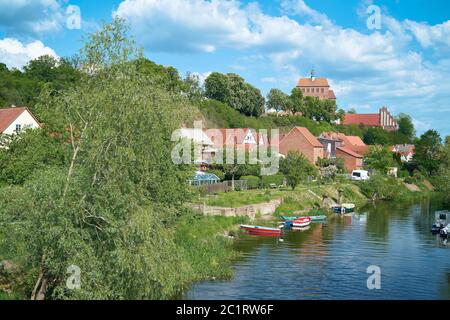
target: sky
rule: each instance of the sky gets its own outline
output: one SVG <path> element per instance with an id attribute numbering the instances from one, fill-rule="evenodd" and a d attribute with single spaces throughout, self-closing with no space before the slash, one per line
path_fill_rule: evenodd
<path id="1" fill-rule="evenodd" d="M 160 64 L 176 67 L 182 76 L 189 72 L 199 74 L 203 80 L 212 71 L 238 73 L 265 94 L 273 87 L 289 93 L 300 77 L 308 77 L 313 67 L 316 76 L 328 78 L 337 97 L 338 106 L 347 110 L 353 108 L 360 113 L 376 113 L 381 106 L 387 106 L 393 114 L 408 113 L 413 119 L 418 135 L 429 129 L 438 130 L 443 137 L 450 134 L 450 17 L 450 2 L 446 0 L 278 0 L 271 1 L 180 0 L 0 0 L 0 61 L 9 67 L 22 68 L 29 60 L 45 54 L 61 57 L 71 57 L 83 46 L 83 37 L 98 29 L 116 15 L 126 19 L 137 44 L 144 49 L 146 57 Z"/>

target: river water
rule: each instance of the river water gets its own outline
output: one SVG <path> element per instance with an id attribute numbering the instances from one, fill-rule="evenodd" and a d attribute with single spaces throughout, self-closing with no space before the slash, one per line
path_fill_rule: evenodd
<path id="1" fill-rule="evenodd" d="M 242 257 L 236 261 L 234 278 L 227 281 L 207 281 L 196 284 L 185 295 L 185 299 L 380 299 L 450 299 L 450 245 L 443 242 L 439 237 L 431 234 L 430 229 L 434 219 L 434 211 L 442 209 L 439 201 L 425 200 L 415 204 L 403 204 L 383 203 L 368 207 L 350 216 L 334 217 L 325 223 L 313 223 L 309 230 L 285 232 L 283 243 L 274 238 L 243 236 L 235 245 L 237 250 L 242 251 Z M 368 279 L 372 274 L 367 273 L 368 266 L 376 266 L 380 268 L 380 289 L 369 290 L 367 285 Z M 376 284 L 371 276 L 370 284 Z"/>

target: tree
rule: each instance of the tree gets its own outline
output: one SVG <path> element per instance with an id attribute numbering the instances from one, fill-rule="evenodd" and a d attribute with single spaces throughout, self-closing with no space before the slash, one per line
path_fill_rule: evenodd
<path id="1" fill-rule="evenodd" d="M 397 140 L 396 143 L 411 143 L 414 139 L 416 133 L 415 130 L 414 125 L 410 116 L 406 114 L 402 113 L 397 117 L 397 120 L 399 128 L 397 132 L 396 131 L 396 135 L 395 139 Z"/>
<path id="2" fill-rule="evenodd" d="M 190 100 L 194 101 L 198 101 L 202 99 L 203 95 L 203 90 L 200 84 L 199 74 L 187 73 L 185 78 L 183 81 L 183 91 Z"/>
<path id="3" fill-rule="evenodd" d="M 390 137 L 389 133 L 383 129 L 379 127 L 369 127 L 364 134 L 364 138 L 363 139 L 366 144 L 371 145 L 386 145 L 391 144 Z"/>
<path id="4" fill-rule="evenodd" d="M 373 169 L 377 170 L 385 174 L 388 172 L 388 168 L 394 166 L 394 161 L 393 154 L 388 147 L 385 147 L 378 145 L 370 147 L 370 148 L 365 161 L 367 167 Z"/>
<path id="5" fill-rule="evenodd" d="M 294 190 L 301 180 L 305 180 L 309 177 L 317 175 L 317 171 L 315 167 L 305 158 L 303 154 L 295 151 L 289 151 L 287 157 L 280 160 L 280 171 L 285 175 L 288 185 Z"/>
<path id="6" fill-rule="evenodd" d="M 301 89 L 296 87 L 297 88 L 292 89 L 290 97 L 291 102 L 290 105 L 292 113 L 294 113 L 301 112 L 304 116 L 305 110 L 305 104 L 302 90 Z"/>
<path id="7" fill-rule="evenodd" d="M 264 110 L 265 99 L 261 94 L 260 90 L 245 82 L 245 80 L 237 74 L 231 73 L 225 75 L 216 72 L 212 72 L 205 81 L 205 94 L 207 98 L 214 99 L 227 104 L 236 110 L 248 116 L 260 116 Z"/>
<path id="8" fill-rule="evenodd" d="M 55 96 L 44 90 L 36 109 L 46 109 L 44 121 L 54 136 L 59 136 L 70 150 L 68 160 L 61 166 L 50 165 L 33 173 L 23 186 L 7 187 L 0 192 L 0 233 L 9 235 L 5 240 L 13 255 L 20 255 L 28 281 L 24 290 L 31 293 L 31 299 L 160 299 L 174 296 L 188 269 L 180 260 L 172 232 L 166 229 L 183 213 L 183 203 L 190 198 L 186 182 L 193 172 L 189 166 L 176 166 L 171 159 L 172 144 L 171 133 L 180 125 L 186 102 L 182 96 L 168 93 L 154 86 L 151 81 L 129 62 L 140 57 L 139 52 L 130 42 L 123 21 L 118 18 L 90 37 L 81 53 L 82 65 L 91 74 L 79 82 L 76 87 Z M 77 290 L 68 290 L 66 286 L 67 271 L 72 265 L 81 268 L 82 286 Z"/>
<path id="9" fill-rule="evenodd" d="M 438 173 L 435 178 L 434 183 L 438 190 L 444 195 L 444 199 L 447 205 L 450 205 L 450 140 L 447 136 L 443 149 L 443 154 L 442 159 Z"/>
<path id="10" fill-rule="evenodd" d="M 437 171 L 440 165 L 440 162 L 442 159 L 443 154 L 442 149 L 442 141 L 440 136 L 438 132 L 434 130 L 428 130 L 422 135 L 415 145 L 415 150 L 414 161 L 421 170 L 423 170 L 430 176 L 434 175 Z"/>
<path id="11" fill-rule="evenodd" d="M 277 89 L 272 88 L 269 92 L 267 96 L 267 107 L 270 109 L 274 109 L 277 111 L 288 111 L 292 109 L 290 97 L 282 91 L 278 89 Z"/>
<path id="12" fill-rule="evenodd" d="M 227 103 L 230 95 L 228 77 L 225 75 L 217 72 L 213 72 L 205 79 L 205 96 L 210 99 L 214 99 L 223 103 Z"/>

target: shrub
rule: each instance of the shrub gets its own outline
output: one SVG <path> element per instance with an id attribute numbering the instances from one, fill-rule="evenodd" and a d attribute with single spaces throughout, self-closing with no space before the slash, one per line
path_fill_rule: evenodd
<path id="1" fill-rule="evenodd" d="M 261 183 L 261 179 L 259 177 L 255 176 L 243 176 L 239 179 L 244 180 L 248 181 L 247 182 L 247 185 L 248 189 L 255 189 L 259 188 Z"/>
<path id="2" fill-rule="evenodd" d="M 224 180 L 225 176 L 224 172 L 222 170 L 216 169 L 211 169 L 213 170 L 209 170 L 208 173 L 210 173 L 214 174 L 222 181 Z"/>
<path id="3" fill-rule="evenodd" d="M 264 188 L 268 188 L 270 185 L 271 184 L 275 184 L 278 186 L 283 185 L 284 180 L 284 176 L 281 174 L 275 174 L 277 175 L 263 176 L 262 179 L 262 185 Z"/>

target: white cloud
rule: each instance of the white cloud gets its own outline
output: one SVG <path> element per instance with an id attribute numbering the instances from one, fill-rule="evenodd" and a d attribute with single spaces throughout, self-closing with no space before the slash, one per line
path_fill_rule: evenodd
<path id="1" fill-rule="evenodd" d="M 450 62 L 442 53 L 450 50 L 450 21 L 433 26 L 408 20 L 400 21 L 386 14 L 381 15 L 383 29 L 368 33 L 339 26 L 324 14 L 308 6 L 304 0 L 281 0 L 282 17 L 264 13 L 255 2 L 247 5 L 235 0 L 173 0 L 169 1 L 147 0 L 124 0 L 114 13 L 129 20 L 139 42 L 150 52 L 184 53 L 189 52 L 211 53 L 224 50 L 236 53 L 240 51 L 246 56 L 255 56 L 265 63 L 264 67 L 272 69 L 273 73 L 258 77 L 262 83 L 275 82 L 289 89 L 300 75 L 306 75 L 313 65 L 318 75 L 330 78 L 340 101 L 348 105 L 363 105 L 375 109 L 387 103 L 394 111 L 410 111 L 428 109 L 437 101 L 450 101 L 445 95 L 450 91 Z M 421 51 L 422 48 L 439 48 L 432 57 Z"/>
<path id="2" fill-rule="evenodd" d="M 436 46 L 441 46 L 450 47 L 450 20 L 443 23 L 431 26 L 425 23 L 421 23 L 409 20 L 405 20 L 404 25 L 405 29 L 409 30 L 415 37 L 420 44 L 425 48 Z"/>
<path id="3" fill-rule="evenodd" d="M 41 41 L 35 41 L 25 44 L 15 39 L 10 38 L 6 38 L 0 41 L 0 63 L 4 63 L 10 68 L 16 68 L 20 69 L 29 61 L 37 58 L 43 55 L 50 55 L 57 58 L 58 57 L 54 50 L 50 48 L 45 46 Z"/>
<path id="4" fill-rule="evenodd" d="M 79 7 L 67 4 L 68 0 L 0 0 L 0 30 L 3 29 L 8 35 L 17 36 L 32 36 L 41 35 L 45 33 L 51 33 L 58 32 L 67 26 L 70 29 L 74 27 L 73 21 L 81 21 L 81 13 L 78 11 Z M 80 25 L 76 24 L 77 30 Z"/>

